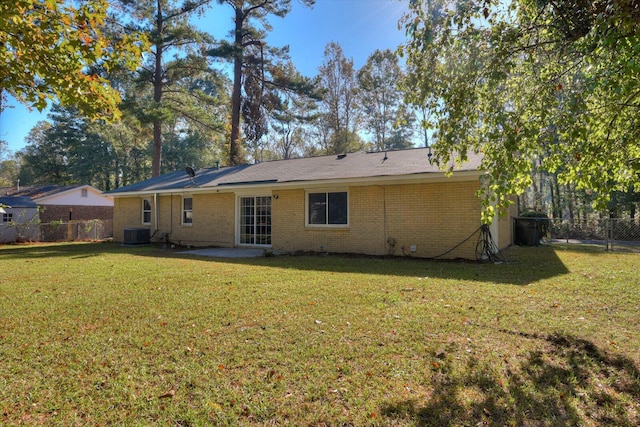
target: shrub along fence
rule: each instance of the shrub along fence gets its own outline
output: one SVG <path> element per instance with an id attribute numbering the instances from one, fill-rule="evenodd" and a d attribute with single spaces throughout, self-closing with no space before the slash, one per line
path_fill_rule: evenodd
<path id="1" fill-rule="evenodd" d="M 600 219 L 589 219 L 585 220 L 573 219 L 550 219 L 549 233 L 552 242 L 561 242 L 574 243 L 578 242 L 602 245 L 608 251 L 619 250 L 636 251 L 640 252 L 640 219 L 620 218 L 604 218 Z"/>
<path id="2" fill-rule="evenodd" d="M 73 241 L 102 240 L 113 237 L 113 220 L 88 220 L 84 221 L 76 220 L 66 222 L 58 221 L 47 223 L 30 222 L 28 223 L 0 223 L 0 242 L 6 243 L 13 242 L 42 241 L 40 242 Z"/>

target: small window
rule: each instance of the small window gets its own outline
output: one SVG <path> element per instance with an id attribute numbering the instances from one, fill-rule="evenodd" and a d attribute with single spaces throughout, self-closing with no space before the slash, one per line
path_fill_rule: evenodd
<path id="1" fill-rule="evenodd" d="M 142 204 L 142 223 L 145 224 L 150 224 L 151 222 L 151 201 L 147 199 L 143 199 Z"/>
<path id="2" fill-rule="evenodd" d="M 307 225 L 344 226 L 348 225 L 348 196 L 347 192 L 318 192 L 307 194 Z"/>
<path id="3" fill-rule="evenodd" d="M 3 213 L 2 223 L 12 222 L 13 218 L 13 213 Z"/>
<path id="4" fill-rule="evenodd" d="M 86 198 L 88 197 L 88 193 L 87 189 L 81 189 L 81 196 L 82 198 Z"/>
<path id="5" fill-rule="evenodd" d="M 182 208 L 183 206 L 182 213 L 182 224 L 185 225 L 191 225 L 193 221 L 192 219 L 193 209 L 193 199 L 190 197 L 184 197 L 183 199 Z"/>

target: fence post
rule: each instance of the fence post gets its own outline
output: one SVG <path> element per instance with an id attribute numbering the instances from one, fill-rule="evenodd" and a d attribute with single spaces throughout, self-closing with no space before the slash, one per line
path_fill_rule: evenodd
<path id="1" fill-rule="evenodd" d="M 610 243 L 611 223 L 611 219 L 606 217 L 605 222 L 605 243 L 606 249 L 607 253 L 610 249 Z"/>

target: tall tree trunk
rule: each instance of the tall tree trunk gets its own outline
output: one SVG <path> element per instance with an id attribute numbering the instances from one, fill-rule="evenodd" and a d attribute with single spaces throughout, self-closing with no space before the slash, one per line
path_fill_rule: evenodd
<path id="1" fill-rule="evenodd" d="M 292 148 L 291 139 L 291 131 L 289 127 L 288 127 L 284 133 L 283 139 L 284 141 L 284 159 L 286 160 L 290 159 L 291 155 Z"/>
<path id="2" fill-rule="evenodd" d="M 574 218 L 574 194 L 571 188 L 570 184 L 566 184 L 565 191 L 567 195 L 568 208 L 569 214 L 569 218 L 572 219 Z"/>
<path id="3" fill-rule="evenodd" d="M 162 39 L 163 27 L 163 21 L 161 0 L 157 0 L 157 8 L 156 29 L 159 35 L 156 44 L 155 66 L 153 83 L 154 87 L 154 100 L 158 108 L 162 99 L 163 87 L 162 57 L 163 53 Z M 160 119 L 156 117 L 153 121 L 153 138 L 152 177 L 160 176 L 162 153 L 162 128 Z"/>
<path id="4" fill-rule="evenodd" d="M 241 147 L 240 121 L 241 105 L 242 69 L 243 55 L 242 43 L 243 45 L 242 33 L 244 14 L 241 7 L 235 7 L 235 36 L 234 43 L 237 50 L 234 59 L 234 68 L 232 101 L 231 134 L 229 153 L 229 160 L 231 165 L 238 165 L 243 163 L 243 159 Z"/>
<path id="5" fill-rule="evenodd" d="M 538 207 L 539 193 L 538 184 L 536 178 L 534 177 L 532 181 L 533 195 L 533 210 L 538 211 Z"/>
<path id="6" fill-rule="evenodd" d="M 562 218 L 562 198 L 560 189 L 559 184 L 557 178 L 557 174 L 547 174 L 549 182 L 549 187 L 551 199 L 552 217 L 557 218 Z"/>
<path id="7" fill-rule="evenodd" d="M 556 203 L 554 205 L 554 217 L 559 218 L 563 217 L 562 216 L 562 200 L 559 183 L 558 184 L 557 174 L 553 174 L 553 184 L 555 188 L 555 192 L 557 197 L 556 199 Z"/>
<path id="8" fill-rule="evenodd" d="M 153 121 L 153 135 L 154 143 L 153 147 L 152 168 L 152 176 L 155 177 L 160 175 L 161 160 L 162 152 L 162 129 L 161 122 L 155 118 Z"/>
<path id="9" fill-rule="evenodd" d="M 527 192 L 524 192 L 523 194 L 519 196 L 519 210 L 517 213 L 518 216 L 521 212 L 524 212 L 528 210 L 527 203 Z"/>
<path id="10" fill-rule="evenodd" d="M 629 218 L 634 220 L 636 213 L 636 199 L 634 196 L 634 186 L 630 184 L 627 190 Z"/>
<path id="11" fill-rule="evenodd" d="M 559 194 L 556 193 L 552 180 L 554 179 L 550 176 L 549 183 L 550 197 L 551 201 L 552 215 L 553 218 L 559 218 L 556 214 L 556 199 L 559 198 Z"/>

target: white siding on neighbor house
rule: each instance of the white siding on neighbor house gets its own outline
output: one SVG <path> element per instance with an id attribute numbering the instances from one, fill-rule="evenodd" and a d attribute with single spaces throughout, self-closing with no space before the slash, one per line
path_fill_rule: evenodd
<path id="1" fill-rule="evenodd" d="M 37 223 L 38 217 L 38 213 L 37 208 L 26 208 L 16 207 L 14 208 L 4 208 L 6 214 L 12 214 L 12 223 L 8 223 L 2 222 L 3 214 L 0 214 L 0 243 L 5 243 L 14 242 L 18 240 L 37 241 L 39 236 L 39 227 Z"/>
<path id="2" fill-rule="evenodd" d="M 99 192 L 91 187 L 79 187 L 65 192 L 33 200 L 42 205 L 57 205 L 80 206 L 114 206 L 113 197 L 103 195 Z M 82 197 L 82 189 L 86 189 L 87 197 Z"/>

